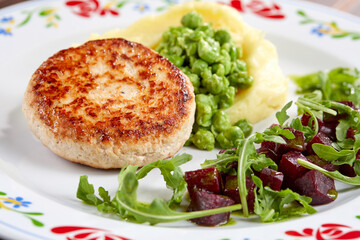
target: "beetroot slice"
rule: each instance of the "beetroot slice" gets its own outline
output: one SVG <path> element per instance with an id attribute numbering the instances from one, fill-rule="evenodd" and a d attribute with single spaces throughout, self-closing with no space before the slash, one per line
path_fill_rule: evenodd
<path id="1" fill-rule="evenodd" d="M 197 190 L 193 190 L 193 196 L 191 200 L 190 204 L 187 210 L 188 212 L 219 208 L 229 206 L 235 203 L 232 199 L 225 196 Z M 191 219 L 189 220 L 199 225 L 210 226 L 214 226 L 226 223 L 229 219 L 230 215 L 230 212 L 226 212 L 224 213 L 216 214 L 208 216 L 197 218 Z"/>
<path id="2" fill-rule="evenodd" d="M 257 153 L 261 154 L 265 154 L 266 157 L 271 159 L 276 163 L 278 163 L 280 161 L 281 157 L 281 155 L 278 150 L 279 146 L 277 143 L 269 141 L 263 141 L 259 149 L 257 149 Z"/>
<path id="3" fill-rule="evenodd" d="M 314 143 L 318 143 L 326 145 L 331 146 L 332 142 L 329 137 L 322 132 L 318 132 L 308 143 L 306 147 L 306 149 L 309 155 L 311 155 L 315 154 L 315 153 L 312 148 L 312 146 Z"/>
<path id="4" fill-rule="evenodd" d="M 224 195 L 228 196 L 229 197 L 235 201 L 235 203 L 241 203 L 239 192 L 238 188 L 237 175 L 228 175 L 227 174 L 226 179 L 224 186 Z M 254 195 L 255 184 L 250 177 L 246 177 L 246 187 L 248 192 L 247 199 L 248 211 L 250 212 L 254 212 L 254 208 L 255 194 Z"/>
<path id="5" fill-rule="evenodd" d="M 322 173 L 315 170 L 311 170 L 303 176 L 295 181 L 295 185 L 297 189 L 300 194 L 305 195 L 312 198 L 311 205 L 320 205 L 325 204 L 331 202 L 335 200 L 337 195 L 335 188 L 334 180 L 326 176 Z"/>
<path id="6" fill-rule="evenodd" d="M 263 168 L 261 171 L 259 176 L 262 181 L 264 186 L 268 186 L 272 189 L 276 191 L 280 191 L 281 190 L 281 186 L 284 178 L 284 174 L 281 172 L 279 172 L 269 168 Z"/>
<path id="7" fill-rule="evenodd" d="M 284 174 L 286 178 L 294 180 L 306 173 L 308 170 L 304 167 L 297 163 L 297 159 L 300 159 L 307 160 L 307 159 L 302 153 L 294 151 L 295 152 L 289 152 L 283 155 L 281 160 L 279 164 L 279 171 L 280 171 Z"/>
<path id="8" fill-rule="evenodd" d="M 342 164 L 344 165 L 340 165 L 339 168 L 339 172 L 346 176 L 351 177 L 355 177 L 356 175 L 354 168 L 351 165 L 347 164 Z"/>
<path id="9" fill-rule="evenodd" d="M 294 190 L 294 181 L 298 178 L 304 175 L 304 174 L 309 170 L 297 163 L 297 159 L 301 158 L 299 159 L 307 160 L 307 159 L 303 154 L 299 152 L 293 151 L 294 152 L 289 152 L 283 155 L 281 160 L 279 164 L 279 168 L 278 170 L 284 174 L 284 179 L 283 188 L 290 188 Z"/>
<path id="10" fill-rule="evenodd" d="M 191 199 L 194 191 L 195 190 L 202 190 L 210 192 L 217 194 L 221 194 L 222 190 L 222 180 L 220 172 L 214 167 L 210 167 L 212 168 L 201 169 L 192 171 L 185 172 L 185 180 L 187 183 L 187 188 Z"/>

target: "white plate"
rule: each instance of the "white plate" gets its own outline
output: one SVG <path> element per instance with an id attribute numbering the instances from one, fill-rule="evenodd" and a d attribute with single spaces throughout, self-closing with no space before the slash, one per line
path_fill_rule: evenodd
<path id="1" fill-rule="evenodd" d="M 80 5 L 69 6 L 69 1 L 32 1 L 6 8 L 0 10 L 0 173 L 0 235 L 8 239 L 188 239 L 235 239 L 239 240 L 270 239 L 345 239 L 360 239 L 360 191 L 344 185 L 337 185 L 341 189 L 338 199 L 333 203 L 317 208 L 319 212 L 313 215 L 285 222 L 272 224 L 263 224 L 250 220 L 240 220 L 234 225 L 213 228 L 201 227 L 185 222 L 152 226 L 135 224 L 117 220 L 99 214 L 95 208 L 83 204 L 75 197 L 79 176 L 85 174 L 89 175 L 89 180 L 97 187 L 102 186 L 114 193 L 117 186 L 117 171 L 102 171 L 74 164 L 56 156 L 35 139 L 28 128 L 21 110 L 23 94 L 31 75 L 44 60 L 59 50 L 84 41 L 94 32 L 102 33 L 110 29 L 126 27 L 135 20 L 143 16 L 165 10 L 176 1 L 167 0 L 149 1 L 115 1 L 79 0 Z M 238 11 L 249 24 L 264 31 L 267 37 L 277 46 L 281 67 L 286 74 L 300 74 L 339 66 L 356 67 L 360 59 L 360 40 L 352 39 L 352 33 L 360 35 L 360 19 L 331 9 L 298 1 L 272 0 L 230 1 L 235 5 L 243 7 Z M 169 196 L 161 179 L 155 173 L 150 176 L 150 181 L 142 182 L 141 192 L 145 199 L 150 196 Z M 184 148 L 180 151 L 194 154 L 194 161 L 184 166 L 185 170 L 199 168 L 199 164 L 206 158 L 215 158 L 214 152 L 205 152 Z M 256 130 L 260 131 L 274 121 L 273 116 L 256 125 Z M 345 35 L 341 38 L 332 37 L 339 31 Z M 299 14 L 299 10 L 304 12 L 307 18 Z M 14 199 L 18 201 L 11 203 L 6 199 Z M 331 22 L 336 23 L 338 29 L 334 28 Z M 305 24 L 301 24 L 305 19 L 310 20 Z M 271 11 L 260 11 L 268 7 Z M 294 96 L 293 86 L 290 94 Z M 28 213 L 39 213 L 32 216 Z M 92 233 L 83 238 L 88 233 Z"/>

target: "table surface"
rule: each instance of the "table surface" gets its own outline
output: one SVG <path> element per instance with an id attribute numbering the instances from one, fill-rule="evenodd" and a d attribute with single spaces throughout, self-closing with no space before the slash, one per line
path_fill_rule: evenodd
<path id="1" fill-rule="evenodd" d="M 307 1 L 316 3 L 324 5 L 335 8 L 340 10 L 357 16 L 360 17 L 360 0 L 301 0 L 303 1 Z M 0 0 L 0 8 L 1 8 L 14 4 L 21 2 L 27 1 L 29 0 Z"/>

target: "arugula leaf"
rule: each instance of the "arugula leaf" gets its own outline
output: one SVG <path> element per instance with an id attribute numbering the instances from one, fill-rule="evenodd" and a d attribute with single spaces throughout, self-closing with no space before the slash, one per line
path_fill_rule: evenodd
<path id="1" fill-rule="evenodd" d="M 170 209 L 168 205 L 164 200 L 159 198 L 155 198 L 150 204 L 145 204 L 137 201 L 136 193 L 138 185 L 138 180 L 136 176 L 135 171 L 130 170 L 122 172 L 120 177 L 118 178 L 122 178 L 124 182 L 119 188 L 116 194 L 115 200 L 122 218 L 125 219 L 130 219 L 138 223 L 142 223 L 147 222 L 151 225 L 166 222 L 170 222 L 182 220 L 186 220 L 210 215 L 224 212 L 235 211 L 241 209 L 241 205 L 239 204 L 226 207 L 219 208 L 207 210 L 190 212 L 178 212 Z"/>
<path id="2" fill-rule="evenodd" d="M 324 99 L 329 100 L 338 101 L 345 100 L 349 100 L 354 102 L 356 106 L 360 106 L 360 85 L 359 72 L 356 68 L 352 69 L 339 67 L 331 70 L 330 72 L 321 71 L 300 76 L 296 75 L 289 77 L 294 81 L 298 87 L 297 89 L 297 93 L 305 93 L 312 92 L 316 90 L 321 90 L 324 95 Z"/>
<path id="3" fill-rule="evenodd" d="M 221 172 L 232 174 L 230 173 L 237 174 L 234 172 L 234 168 L 229 164 L 235 161 L 237 161 L 236 150 L 229 150 L 221 154 L 217 154 L 217 159 L 211 160 L 205 160 L 204 163 L 200 164 L 203 169 L 206 168 L 215 167 Z"/>
<path id="4" fill-rule="evenodd" d="M 292 103 L 292 101 L 289 102 L 281 109 L 282 110 L 276 113 L 276 117 L 278 121 L 281 126 L 285 123 L 287 119 L 291 118 L 290 117 L 287 113 L 287 110 L 291 107 Z"/>
<path id="5" fill-rule="evenodd" d="M 167 185 L 173 188 L 183 188 L 182 182 L 185 181 L 182 172 L 178 169 L 180 165 L 190 160 L 191 156 L 187 154 L 183 154 L 168 160 L 161 160 L 150 164 L 141 169 L 137 173 L 138 167 L 130 165 L 122 168 L 118 176 L 119 185 L 115 196 L 112 200 L 107 191 L 102 187 L 99 188 L 99 194 L 102 200 L 96 196 L 93 185 L 88 182 L 88 175 L 81 176 L 77 193 L 78 198 L 91 205 L 97 206 L 98 210 L 105 213 L 114 213 L 122 219 L 139 223 L 147 222 L 151 225 L 166 222 L 170 222 L 182 220 L 186 220 L 226 212 L 230 212 L 242 209 L 242 205 L 238 204 L 225 207 L 200 211 L 186 212 L 178 212 L 171 209 L 169 203 L 160 198 L 156 198 L 150 203 L 145 203 L 137 201 L 137 191 L 139 183 L 138 180 L 145 177 L 152 169 L 159 168 L 163 175 Z M 180 189 L 179 192 L 175 191 L 174 195 L 180 194 Z M 182 183 L 176 183 L 177 180 Z M 180 181 L 180 175 L 182 176 Z"/>
<path id="6" fill-rule="evenodd" d="M 103 201 L 97 197 L 94 193 L 95 193 L 94 187 L 93 185 L 88 183 L 88 176 L 84 175 L 80 177 L 80 179 L 77 192 L 77 198 L 81 199 L 82 200 L 86 203 L 91 205 L 95 205 L 95 206 L 102 203 Z"/>
<path id="7" fill-rule="evenodd" d="M 179 166 L 191 160 L 192 156 L 188 154 L 181 154 L 183 155 L 178 155 L 168 160 L 160 160 L 146 165 L 139 170 L 136 175 L 138 179 L 144 178 L 152 169 L 157 168 L 159 169 L 166 183 L 166 185 L 169 189 L 173 190 L 173 194 L 171 198 L 168 203 L 171 208 L 175 208 L 181 203 L 183 196 L 187 189 L 186 187 L 186 183 L 184 179 L 184 174 Z"/>
<path id="8" fill-rule="evenodd" d="M 249 213 L 247 201 L 246 196 L 247 198 L 248 192 L 246 186 L 246 174 L 248 170 L 249 172 L 251 164 L 249 160 L 251 155 L 255 154 L 256 152 L 254 145 L 254 141 L 256 140 L 256 135 L 253 135 L 246 139 L 242 139 L 239 143 L 237 148 L 238 164 L 238 175 L 237 173 L 238 179 L 237 178 L 240 201 L 242 205 L 243 213 L 244 217 L 248 217 Z"/>
<path id="9" fill-rule="evenodd" d="M 286 144 L 285 140 L 280 140 L 281 137 L 279 136 L 282 136 L 288 139 L 294 139 L 295 137 L 295 135 L 288 129 L 284 129 L 283 127 L 274 125 L 270 128 L 265 129 L 263 133 L 264 134 L 257 134 L 257 141 L 262 140 L 269 141 L 273 141 L 277 143 Z"/>
<path id="10" fill-rule="evenodd" d="M 330 100 L 330 97 L 332 93 L 332 85 L 330 79 L 327 74 L 323 73 L 325 72 L 320 71 L 319 73 L 318 71 L 318 76 L 320 83 L 321 89 L 323 94 L 323 98 L 326 100 Z"/>
<path id="11" fill-rule="evenodd" d="M 310 206 L 311 198 L 304 196 L 298 194 L 289 189 L 279 191 L 275 191 L 268 187 L 263 187 L 262 181 L 256 176 L 251 176 L 254 182 L 258 188 L 257 194 L 255 194 L 255 199 L 254 210 L 257 215 L 259 215 L 262 222 L 273 222 L 282 220 L 287 219 L 294 216 L 298 216 L 306 214 L 312 214 L 316 212 L 314 208 Z M 300 203 L 300 207 L 296 202 Z"/>
<path id="12" fill-rule="evenodd" d="M 257 154 L 257 153 L 249 157 L 249 160 L 251 164 L 251 168 L 258 172 L 260 172 L 263 168 L 267 167 L 273 169 L 273 170 L 277 170 L 278 169 L 278 165 L 271 159 L 266 157 L 265 154 Z"/>
<path id="13" fill-rule="evenodd" d="M 314 151 L 319 157 L 323 159 L 331 162 L 331 163 L 336 165 L 347 164 L 353 165 L 354 162 L 356 158 L 356 152 L 353 150 L 343 150 L 339 151 L 335 150 L 332 146 L 325 145 L 317 143 L 313 143 L 312 147 Z"/>

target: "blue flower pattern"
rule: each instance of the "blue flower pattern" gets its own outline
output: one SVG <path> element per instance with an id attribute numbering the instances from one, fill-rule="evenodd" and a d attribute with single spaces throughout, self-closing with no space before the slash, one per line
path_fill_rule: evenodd
<path id="1" fill-rule="evenodd" d="M 9 27 L 14 21 L 13 17 L 2 17 L 4 18 L 0 18 L 0 35 L 10 36 L 12 35 L 11 28 Z M 1 26 L 1 25 L 5 25 L 6 26 Z"/>
<path id="2" fill-rule="evenodd" d="M 12 207 L 17 208 L 24 207 L 28 207 L 31 202 L 27 201 L 23 201 L 25 200 L 21 197 L 16 197 L 15 199 L 10 197 L 10 199 L 14 200 L 20 203 L 21 204 L 16 204 L 8 201 L 4 201 L 4 203 L 9 204 L 13 204 L 14 206 Z"/>
<path id="3" fill-rule="evenodd" d="M 135 3 L 134 9 L 142 13 L 146 11 L 150 10 L 150 6 L 148 4 L 142 3 L 137 3 L 136 5 Z"/>

